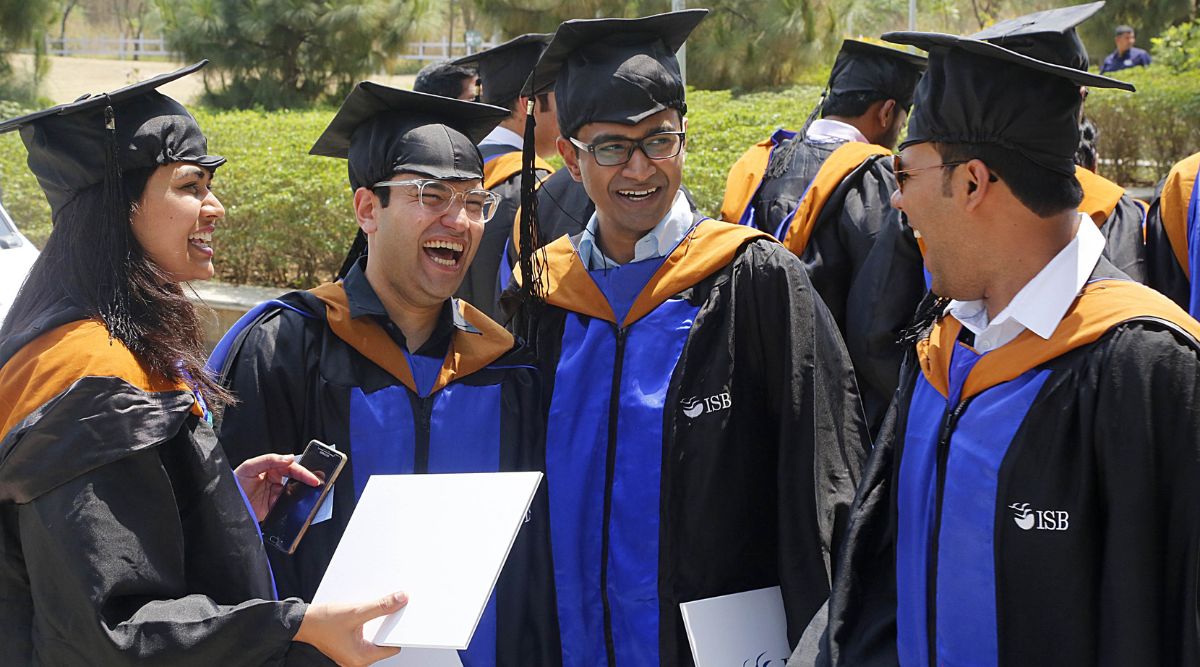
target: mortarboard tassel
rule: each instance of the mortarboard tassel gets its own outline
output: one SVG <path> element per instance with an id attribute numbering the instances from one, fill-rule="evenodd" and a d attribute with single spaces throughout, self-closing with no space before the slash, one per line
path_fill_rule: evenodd
<path id="1" fill-rule="evenodd" d="M 335 282 L 344 278 L 360 257 L 366 254 L 367 248 L 367 240 L 364 234 L 360 228 L 357 232 L 354 240 L 335 278 Z"/>
<path id="2" fill-rule="evenodd" d="M 103 208 L 97 233 L 106 235 L 113 234 L 132 239 L 130 212 L 125 205 L 123 193 L 121 168 L 117 156 L 118 149 L 115 131 L 115 112 L 110 104 L 104 108 L 105 138 L 105 176 L 103 182 Z M 111 277 L 115 284 L 108 286 L 97 283 L 96 287 L 102 298 L 98 299 L 100 319 L 105 323 L 111 337 L 120 340 L 132 349 L 136 349 L 136 342 L 139 338 L 136 323 L 132 317 L 129 281 L 130 254 L 135 248 L 129 247 L 127 254 L 101 275 Z M 101 248 L 109 245 L 102 243 Z"/>
<path id="3" fill-rule="evenodd" d="M 765 174 L 766 178 L 779 178 L 786 173 L 792 162 L 795 153 L 803 142 L 811 125 L 819 115 L 829 91 L 828 87 L 826 88 L 800 130 L 792 139 L 787 141 L 773 152 Z"/>
<path id="4" fill-rule="evenodd" d="M 517 293 L 518 303 L 514 321 L 514 330 L 533 343 L 533 327 L 535 316 L 544 301 L 543 286 L 541 280 L 541 264 L 534 262 L 534 254 L 539 247 L 535 166 L 536 154 L 535 136 L 536 122 L 534 115 L 535 96 L 531 95 L 528 102 L 522 153 L 521 192 L 521 208 L 517 244 L 518 260 L 521 282 Z"/>

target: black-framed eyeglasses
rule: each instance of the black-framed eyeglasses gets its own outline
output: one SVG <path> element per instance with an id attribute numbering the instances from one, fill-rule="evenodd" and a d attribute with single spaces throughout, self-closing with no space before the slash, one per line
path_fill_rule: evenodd
<path id="1" fill-rule="evenodd" d="M 601 166 L 616 166 L 626 164 L 632 157 L 634 149 L 640 149 L 647 158 L 654 160 L 663 160 L 677 157 L 684 146 L 686 133 L 682 131 L 664 131 L 652 133 L 640 139 L 614 139 L 588 144 L 571 137 L 569 139 L 573 145 L 592 154 L 597 164 Z"/>
<path id="2" fill-rule="evenodd" d="M 931 169 L 953 167 L 965 164 L 971 159 L 946 162 L 938 164 L 921 167 L 907 169 L 903 169 L 901 159 L 899 155 L 893 155 L 893 171 L 896 178 L 898 187 L 902 193 L 905 182 L 911 177 L 910 174 Z"/>
<path id="3" fill-rule="evenodd" d="M 376 182 L 372 187 L 410 187 L 415 189 L 415 197 L 423 209 L 435 214 L 442 214 L 449 210 L 456 199 L 461 200 L 463 209 L 470 221 L 487 223 L 494 215 L 501 199 L 499 195 L 484 189 L 475 189 L 459 192 L 444 182 L 430 179 L 414 179 L 410 180 Z"/>

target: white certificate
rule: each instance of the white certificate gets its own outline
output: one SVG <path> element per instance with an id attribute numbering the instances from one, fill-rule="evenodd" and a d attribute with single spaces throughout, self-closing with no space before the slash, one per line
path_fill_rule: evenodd
<path id="1" fill-rule="evenodd" d="M 539 472 L 507 473 L 377 475 L 370 478 L 312 602 L 317 603 L 366 602 L 400 590 L 408 594 L 409 602 L 400 612 L 366 623 L 365 636 L 377 645 L 440 649 L 466 649 L 469 643 L 542 478 Z"/>
<path id="2" fill-rule="evenodd" d="M 767 588 L 684 603 L 680 607 L 696 667 L 754 667 L 783 665 L 791 653 L 787 639 L 786 620 L 780 586 Z"/>

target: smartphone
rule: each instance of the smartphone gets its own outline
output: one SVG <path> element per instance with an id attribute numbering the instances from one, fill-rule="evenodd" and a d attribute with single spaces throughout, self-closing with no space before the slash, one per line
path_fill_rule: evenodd
<path id="1" fill-rule="evenodd" d="M 345 465 L 346 455 L 332 447 L 314 439 L 310 441 L 298 462 L 323 481 L 319 487 L 313 487 L 294 479 L 289 479 L 280 496 L 262 523 L 262 530 L 264 542 L 285 553 L 293 554 L 320 507 Z"/>

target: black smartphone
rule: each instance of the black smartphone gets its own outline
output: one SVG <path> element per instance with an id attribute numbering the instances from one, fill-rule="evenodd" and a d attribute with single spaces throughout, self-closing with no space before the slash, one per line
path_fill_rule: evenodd
<path id="1" fill-rule="evenodd" d="M 298 462 L 323 481 L 319 487 L 313 487 L 294 479 L 289 479 L 280 496 L 262 523 L 262 531 L 264 542 L 290 555 L 294 552 L 345 464 L 346 455 L 315 439 L 310 441 Z"/>

